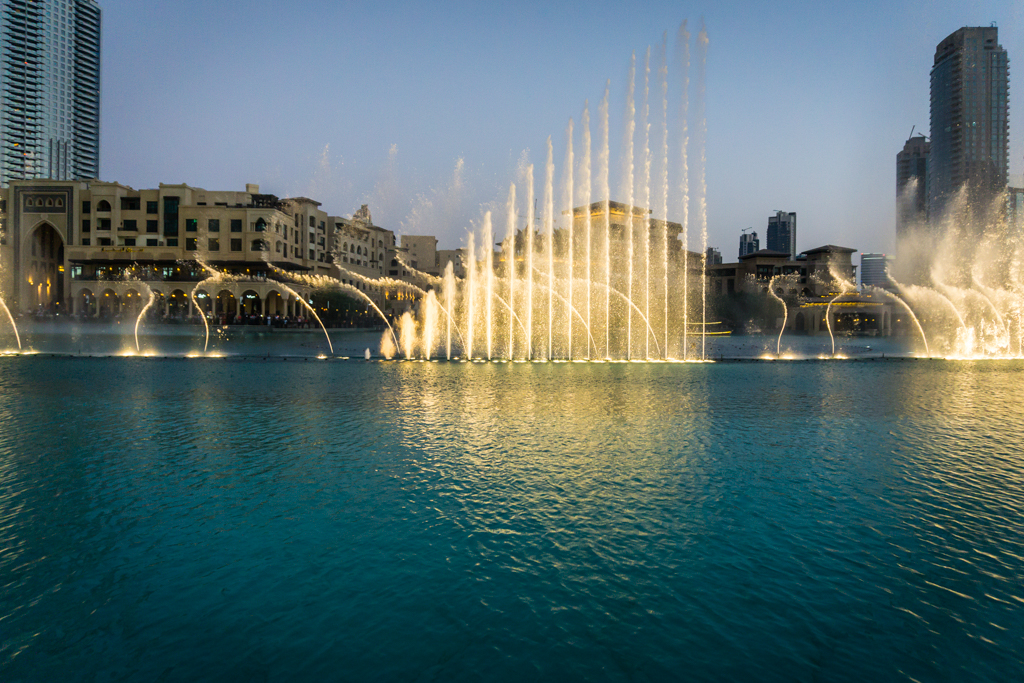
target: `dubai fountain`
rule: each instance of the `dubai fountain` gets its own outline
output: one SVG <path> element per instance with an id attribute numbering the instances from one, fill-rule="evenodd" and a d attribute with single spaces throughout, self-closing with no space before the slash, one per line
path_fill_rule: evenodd
<path id="1" fill-rule="evenodd" d="M 676 35 L 675 59 L 670 60 L 667 33 L 655 50 L 631 58 L 623 110 L 617 193 L 622 202 L 612 201 L 609 80 L 593 118 L 587 101 L 578 124 L 571 118 L 566 126 L 564 159 L 557 171 L 552 138 L 546 140 L 543 169 L 524 161 L 504 200 L 504 211 L 486 211 L 475 231 L 468 232 L 463 276 L 457 277 L 451 262 L 439 278 L 401 262 L 410 279 L 370 278 L 347 269 L 335 258 L 338 277 L 310 276 L 278 269 L 264 253 L 267 271 L 304 308 L 323 331 L 328 351 L 334 356 L 334 345 L 316 310 L 288 284 L 308 290 L 337 289 L 373 310 L 386 325 L 378 350 L 384 358 L 474 361 L 557 362 L 659 361 L 708 362 L 710 317 L 706 254 L 708 242 L 707 193 L 705 173 L 707 33 L 703 26 L 695 38 L 695 107 L 690 107 L 691 36 L 684 21 Z M 916 356 L 956 359 L 1024 357 L 1024 241 L 1014 235 L 1000 206 L 972 207 L 965 190 L 951 201 L 944 221 L 914 225 L 899 238 L 898 265 L 887 287 L 859 287 L 836 269 L 819 285 L 832 293 L 823 319 L 830 338 L 820 358 L 842 357 L 837 353 L 834 308 L 854 297 L 867 296 L 889 303 L 910 321 L 901 331 L 913 341 Z M 789 272 L 763 278 L 749 287 L 765 292 L 764 309 L 782 312 L 763 359 L 803 357 L 783 349 L 793 301 L 783 299 L 782 290 L 799 286 L 799 276 Z M 246 278 L 210 266 L 206 254 L 196 253 L 192 258 L 207 275 L 188 295 L 203 326 L 202 354 L 210 354 L 210 326 L 196 295 L 207 285 Z M 354 281 L 378 290 L 408 294 L 417 303 L 393 320 Z M 140 280 L 147 297 L 134 325 L 134 349 L 141 354 L 140 328 L 156 298 L 153 290 Z M 19 353 L 23 344 L 14 317 L 0 297 L 1 318 L 10 324 Z M 899 202 L 905 205 L 916 188 L 911 184 Z"/>
<path id="2" fill-rule="evenodd" d="M 690 35 L 684 22 L 677 35 L 678 116 L 670 116 L 668 42 L 666 34 L 654 57 L 649 47 L 639 68 L 635 54 L 629 68 L 620 163 L 622 203 L 610 201 L 609 84 L 597 109 L 597 139 L 595 144 L 589 103 L 585 103 L 579 126 L 571 118 L 567 125 L 564 163 L 557 183 L 553 141 L 548 137 L 542 177 L 537 188 L 535 165 L 524 163 L 516 182 L 510 184 L 503 216 L 487 211 L 477 232 L 468 233 L 464 277 L 456 278 L 451 262 L 440 278 L 401 264 L 420 283 L 418 307 L 401 315 L 396 329 L 386 329 L 380 348 L 385 357 L 436 359 L 531 361 L 703 361 L 707 359 L 706 251 L 707 243 L 706 181 L 704 173 L 706 120 L 704 106 L 707 35 L 703 27 L 697 37 L 696 135 L 689 139 Z M 691 195 L 700 251 L 689 252 Z M 367 282 L 387 288 L 407 288 L 411 285 L 386 278 Z M 694 177 L 689 174 L 691 146 L 696 158 Z M 679 214 L 681 224 L 666 220 L 672 210 Z M 669 121 L 676 119 L 674 146 Z M 345 278 L 360 277 L 339 267 Z M 640 110 L 636 107 L 638 83 Z"/>

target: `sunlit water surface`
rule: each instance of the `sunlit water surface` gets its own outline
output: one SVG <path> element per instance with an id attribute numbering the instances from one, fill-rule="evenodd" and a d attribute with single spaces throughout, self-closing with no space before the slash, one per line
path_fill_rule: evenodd
<path id="1" fill-rule="evenodd" d="M 864 361 L 703 365 L 380 363 L 354 360 L 0 358 L 0 679 L 5 681 L 126 680 L 553 680 L 1018 681 L 1024 668 L 1024 364 L 1016 362 Z"/>

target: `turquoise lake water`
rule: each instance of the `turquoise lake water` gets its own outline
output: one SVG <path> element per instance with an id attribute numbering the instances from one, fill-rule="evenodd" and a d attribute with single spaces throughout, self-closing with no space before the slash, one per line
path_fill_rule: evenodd
<path id="1" fill-rule="evenodd" d="M 0 357 L 0 681 L 232 680 L 1009 681 L 1024 669 L 1024 363 L 893 360 L 683 365 L 386 363 L 331 360 Z"/>

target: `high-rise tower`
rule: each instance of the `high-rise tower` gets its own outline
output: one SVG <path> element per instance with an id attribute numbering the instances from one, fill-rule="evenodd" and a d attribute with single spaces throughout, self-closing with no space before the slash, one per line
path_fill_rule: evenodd
<path id="1" fill-rule="evenodd" d="M 923 226 L 927 221 L 928 212 L 927 193 L 927 167 L 931 146 L 930 142 L 922 135 L 910 137 L 906 142 L 902 151 L 897 154 L 896 191 L 897 204 L 896 221 L 896 232 L 897 238 L 903 237 L 912 226 Z"/>
<path id="2" fill-rule="evenodd" d="M 11 180 L 46 178 L 63 180 L 96 178 L 99 172 L 100 39 L 101 13 L 97 0 L 0 0 L 0 185 L 7 185 Z"/>
<path id="3" fill-rule="evenodd" d="M 795 260 L 797 255 L 796 246 L 796 239 L 797 217 L 795 212 L 777 211 L 775 216 L 769 216 L 766 240 L 766 246 L 768 250 L 789 254 L 790 260 Z"/>
<path id="4" fill-rule="evenodd" d="M 1008 168 L 1008 96 L 1009 74 L 1007 53 L 998 43 L 998 28 L 994 27 L 963 27 L 937 45 L 931 76 L 931 145 L 928 178 L 929 217 L 931 221 L 941 220 L 953 198 L 964 188 L 970 214 L 977 219 L 987 220 L 1006 188 Z"/>

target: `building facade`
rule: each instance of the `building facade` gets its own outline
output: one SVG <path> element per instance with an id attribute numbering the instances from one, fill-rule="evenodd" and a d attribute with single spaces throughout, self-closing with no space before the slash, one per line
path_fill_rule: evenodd
<path id="1" fill-rule="evenodd" d="M 197 304 L 212 318 L 254 315 L 304 315 L 301 300 L 311 291 L 307 277 L 334 274 L 330 250 L 330 219 L 317 202 L 305 198 L 283 199 L 260 193 L 257 185 L 248 185 L 245 192 L 214 192 L 182 184 L 139 190 L 117 183 L 94 181 L 18 180 L 0 192 L 0 260 L 3 264 L 0 286 L 11 309 L 22 313 L 47 312 L 115 318 L 128 308 L 138 309 L 153 291 L 157 311 L 169 318 L 189 318 Z M 202 265 L 207 264 L 225 275 L 220 277 Z M 194 301 L 190 293 L 203 281 Z M 275 277 L 293 284 L 285 286 L 274 281 Z"/>
<path id="2" fill-rule="evenodd" d="M 101 40 L 101 12 L 97 0 L 0 0 L 0 186 L 8 186 L 12 181 L 45 178 L 63 180 L 96 178 L 99 174 L 100 48 Z"/>
<path id="3" fill-rule="evenodd" d="M 886 254 L 876 253 L 862 253 L 860 269 L 861 285 L 874 287 L 885 288 L 890 285 L 888 273 L 888 259 Z"/>
<path id="4" fill-rule="evenodd" d="M 793 258 L 797 255 L 796 243 L 797 229 L 797 216 L 795 212 L 777 211 L 775 216 L 769 216 L 766 239 L 766 250 L 788 254 Z"/>
<path id="5" fill-rule="evenodd" d="M 1007 52 L 998 44 L 998 28 L 993 27 L 964 27 L 954 32 L 937 45 L 931 75 L 930 113 L 931 119 L 931 145 L 927 180 L 928 188 L 929 217 L 931 221 L 942 220 L 962 190 L 966 192 L 966 209 L 976 221 L 986 222 L 992 219 L 990 212 L 997 209 L 1007 183 L 1009 139 L 1009 62 Z"/>
<path id="6" fill-rule="evenodd" d="M 739 257 L 754 253 L 760 250 L 759 242 L 757 233 L 749 229 L 752 231 L 741 233 L 739 247 Z"/>
<path id="7" fill-rule="evenodd" d="M 454 277 L 459 278 L 466 278 L 466 250 L 462 248 L 451 250 L 437 250 L 437 265 L 442 278 L 449 263 L 451 263 Z"/>
<path id="8" fill-rule="evenodd" d="M 401 235 L 400 240 L 400 246 L 402 250 L 402 258 L 407 266 L 435 277 L 440 276 L 437 257 L 437 250 L 438 240 L 433 236 Z"/>
<path id="9" fill-rule="evenodd" d="M 897 154 L 896 167 L 896 232 L 897 238 L 904 237 L 913 226 L 927 225 L 928 215 L 927 189 L 928 185 L 928 166 L 931 144 L 923 135 L 909 137 L 901 151 Z"/>
<path id="10" fill-rule="evenodd" d="M 828 334 L 829 326 L 856 334 L 889 336 L 893 331 L 894 318 L 891 304 L 882 298 L 858 293 L 840 281 L 855 282 L 857 269 L 852 262 L 853 249 L 834 245 L 826 245 L 808 251 L 793 258 L 790 254 L 768 250 L 763 250 L 741 257 L 737 263 L 720 264 L 708 267 L 708 292 L 714 296 L 741 294 L 767 295 L 769 287 L 773 287 L 775 295 L 786 305 L 787 316 L 780 314 L 773 324 L 781 326 L 784 322 L 786 331 L 811 335 Z"/>
<path id="11" fill-rule="evenodd" d="M 392 231 L 373 224 L 371 213 L 367 205 L 363 205 L 350 219 L 335 216 L 330 219 L 334 227 L 334 264 L 337 269 L 336 275 L 343 283 L 351 286 L 366 294 L 379 307 L 383 307 L 387 292 L 378 284 L 370 282 L 387 276 L 388 264 L 395 248 L 395 235 Z"/>

